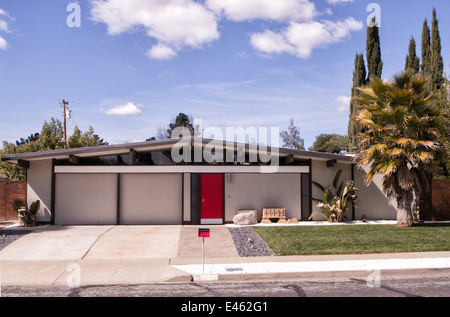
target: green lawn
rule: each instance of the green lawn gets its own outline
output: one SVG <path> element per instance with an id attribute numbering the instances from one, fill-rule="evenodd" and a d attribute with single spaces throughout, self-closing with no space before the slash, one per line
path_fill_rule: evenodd
<path id="1" fill-rule="evenodd" d="M 265 240 L 274 253 L 280 256 L 297 255 L 355 254 L 376 253 L 411 252 L 442 251 L 450 251 L 450 224 L 426 224 L 407 228 L 403 228 L 392 225 L 346 225 L 324 226 L 297 226 L 275 227 L 254 227 L 255 231 Z"/>

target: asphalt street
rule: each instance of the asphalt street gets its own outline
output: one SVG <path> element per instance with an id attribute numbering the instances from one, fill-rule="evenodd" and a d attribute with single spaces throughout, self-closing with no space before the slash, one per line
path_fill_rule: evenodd
<path id="1" fill-rule="evenodd" d="M 86 286 L 75 288 L 70 288 L 63 286 L 30 287 L 20 286 L 7 286 L 2 288 L 1 293 L 2 297 L 143 297 L 152 298 L 163 297 L 192 299 L 197 298 L 265 298 L 325 297 L 450 297 L 450 276 L 445 273 L 425 276 L 405 276 L 397 277 L 380 275 L 378 281 L 369 278 L 321 279 L 287 280 L 277 281 L 227 282 L 179 283 L 159 283 L 136 285 L 104 285 Z M 177 301 L 183 304 L 183 299 Z"/>

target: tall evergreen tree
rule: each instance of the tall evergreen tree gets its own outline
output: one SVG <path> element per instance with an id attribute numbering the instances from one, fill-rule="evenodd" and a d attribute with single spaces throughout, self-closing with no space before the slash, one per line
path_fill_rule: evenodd
<path id="1" fill-rule="evenodd" d="M 419 73 L 420 69 L 420 60 L 418 56 L 416 54 L 416 43 L 413 37 L 412 37 L 409 44 L 408 54 L 406 58 L 405 71 L 411 70 L 415 73 Z"/>
<path id="2" fill-rule="evenodd" d="M 363 54 L 356 54 L 354 64 L 355 66 L 353 74 L 353 86 L 351 92 L 352 99 L 350 106 L 350 114 L 348 130 L 348 152 L 354 152 L 356 148 L 357 144 L 357 136 L 360 132 L 360 127 L 355 123 L 354 118 L 357 114 L 358 108 L 358 102 L 354 98 L 358 96 L 358 88 L 366 85 L 367 81 L 366 80 L 366 68 Z"/>
<path id="3" fill-rule="evenodd" d="M 421 74 L 426 77 L 430 76 L 431 70 L 431 41 L 430 28 L 429 30 L 427 19 L 424 20 L 423 27 L 422 36 L 421 49 L 422 61 L 421 70 Z"/>
<path id="4" fill-rule="evenodd" d="M 378 23 L 373 26 L 369 26 L 367 30 L 367 36 L 366 49 L 367 53 L 368 75 L 368 80 L 369 82 L 372 78 L 377 79 L 381 79 L 383 63 L 381 57 L 381 49 Z M 376 22 L 374 17 L 374 22 Z"/>
<path id="5" fill-rule="evenodd" d="M 433 12 L 432 26 L 431 37 L 431 86 L 430 88 L 438 90 L 441 88 L 444 82 L 443 72 L 444 68 L 443 59 L 441 53 L 442 46 L 441 45 L 441 40 L 439 30 L 438 21 L 436 15 L 436 10 L 434 7 Z"/>

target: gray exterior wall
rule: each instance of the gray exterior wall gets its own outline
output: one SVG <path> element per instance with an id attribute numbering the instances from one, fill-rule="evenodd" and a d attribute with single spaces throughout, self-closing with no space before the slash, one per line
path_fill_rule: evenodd
<path id="1" fill-rule="evenodd" d="M 183 178 L 183 222 L 187 223 L 191 221 L 191 211 L 190 213 L 191 205 L 191 173 L 184 173 Z"/>
<path id="2" fill-rule="evenodd" d="M 348 180 L 351 180 L 351 164 L 345 164 L 339 163 L 333 167 L 327 167 L 326 162 L 322 161 L 312 161 L 312 181 L 316 182 L 320 184 L 325 187 L 329 185 L 331 190 L 335 192 L 334 188 L 332 185 L 333 180 L 337 172 L 341 169 L 342 173 L 340 178 L 340 182 L 344 182 L 344 186 Z M 312 195 L 313 199 L 323 199 L 323 192 L 314 185 L 312 185 Z M 313 212 L 321 212 L 321 209 L 317 207 L 317 202 L 313 200 Z M 325 218 L 319 215 L 315 215 L 313 220 L 325 220 Z M 350 209 L 346 214 L 348 220 L 351 220 L 352 215 L 352 211 Z"/>
<path id="3" fill-rule="evenodd" d="M 382 178 L 378 175 L 370 185 L 366 185 L 364 179 L 366 172 L 360 168 L 359 170 L 355 165 L 354 174 L 355 187 L 359 189 L 357 193 L 358 199 L 356 203 L 355 214 L 355 220 L 361 220 L 364 215 L 369 220 L 396 220 L 396 211 L 395 204 L 386 197 L 382 190 Z M 339 163 L 335 166 L 330 168 L 326 167 L 326 162 L 312 161 L 312 179 L 325 187 L 329 185 L 334 190 L 332 183 L 337 171 L 342 168 L 342 173 L 340 181 L 345 183 L 352 179 L 351 170 L 351 164 L 345 164 Z M 313 185 L 313 198 L 318 198 L 323 199 L 323 192 Z M 352 220 L 352 210 L 350 207 L 346 214 L 347 220 Z M 313 201 L 313 211 L 318 212 L 322 211 L 317 206 L 317 202 Z M 316 215 L 312 220 L 323 220 L 323 217 Z"/>
<path id="4" fill-rule="evenodd" d="M 369 186 L 365 184 L 364 180 L 366 173 L 365 171 L 355 167 L 355 186 L 361 190 L 358 193 L 358 198 L 356 212 L 356 219 L 361 219 L 364 215 L 367 219 L 374 220 L 396 220 L 397 215 L 396 204 L 394 201 L 389 200 L 383 192 L 382 187 L 382 177 L 377 175 Z"/>
<path id="5" fill-rule="evenodd" d="M 50 222 L 51 218 L 52 176 L 52 160 L 40 160 L 30 162 L 30 167 L 27 171 L 27 202 L 28 206 L 36 200 L 40 200 L 40 204 L 41 208 L 38 214 L 38 220 L 44 222 Z"/>
<path id="6" fill-rule="evenodd" d="M 231 174 L 230 182 L 225 174 L 225 222 L 232 222 L 233 218 L 239 210 L 258 210 L 258 220 L 262 219 L 262 210 L 265 208 L 286 208 L 286 214 L 287 218 L 294 218 L 301 219 L 301 185 L 300 174 Z"/>

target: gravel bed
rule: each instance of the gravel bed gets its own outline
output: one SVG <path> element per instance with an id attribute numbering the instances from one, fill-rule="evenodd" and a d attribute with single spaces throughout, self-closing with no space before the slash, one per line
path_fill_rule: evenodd
<path id="1" fill-rule="evenodd" d="M 4 229 L 0 230 L 0 251 L 7 247 L 8 245 L 22 237 L 30 233 L 30 231 L 28 230 L 12 229 Z"/>
<path id="2" fill-rule="evenodd" d="M 245 257 L 275 256 L 275 255 L 262 238 L 250 227 L 228 227 L 229 230 L 234 241 L 236 248 L 240 257 Z"/>

